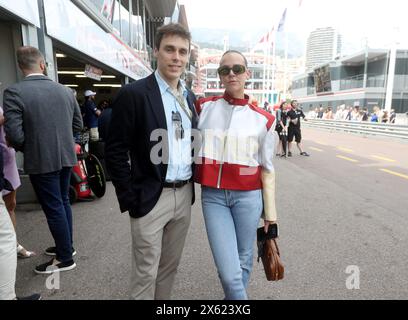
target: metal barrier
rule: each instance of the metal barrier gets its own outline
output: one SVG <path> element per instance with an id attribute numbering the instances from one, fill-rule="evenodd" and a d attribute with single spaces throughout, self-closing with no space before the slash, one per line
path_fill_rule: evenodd
<path id="1" fill-rule="evenodd" d="M 385 136 L 403 139 L 408 139 L 408 126 L 404 125 L 387 124 L 379 123 L 364 122 L 346 121 L 329 120 L 313 119 L 308 119 L 308 121 L 303 121 L 302 124 L 306 126 L 331 130 L 335 130 L 339 131 L 348 132 L 366 135 L 374 135 Z"/>

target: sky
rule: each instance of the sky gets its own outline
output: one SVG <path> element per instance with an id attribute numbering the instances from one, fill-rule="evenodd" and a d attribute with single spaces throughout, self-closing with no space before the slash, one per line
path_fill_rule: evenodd
<path id="1" fill-rule="evenodd" d="M 190 28 L 199 28 L 203 27 L 234 30 L 242 30 L 243 41 L 247 41 L 245 29 L 249 27 L 267 31 L 271 29 L 273 25 L 278 24 L 284 9 L 288 9 L 285 27 L 288 32 L 294 32 L 306 40 L 309 33 L 316 28 L 331 26 L 337 28 L 343 36 L 343 41 L 362 49 L 365 45 L 367 39 L 369 48 L 382 48 L 389 47 L 394 37 L 400 42 L 399 46 L 408 49 L 408 22 L 406 14 L 408 6 L 408 0 L 378 0 L 374 1 L 362 0 L 303 0 L 299 8 L 299 0 L 179 0 L 179 4 L 184 4 L 186 8 L 188 21 Z"/>

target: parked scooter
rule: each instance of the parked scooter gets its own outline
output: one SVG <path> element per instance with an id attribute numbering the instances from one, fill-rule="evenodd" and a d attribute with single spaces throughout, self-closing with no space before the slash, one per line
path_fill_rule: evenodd
<path id="1" fill-rule="evenodd" d="M 70 200 L 71 204 L 78 201 L 93 201 L 95 197 L 99 198 L 103 197 L 106 191 L 106 183 L 105 174 L 102 166 L 97 157 L 88 151 L 89 139 L 89 132 L 85 131 L 78 134 L 75 140 L 75 149 L 78 161 L 76 166 L 73 167 L 71 177 L 70 194 Z"/>

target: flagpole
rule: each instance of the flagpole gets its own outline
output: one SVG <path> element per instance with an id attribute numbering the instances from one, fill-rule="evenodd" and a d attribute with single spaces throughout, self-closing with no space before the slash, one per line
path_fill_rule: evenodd
<path id="1" fill-rule="evenodd" d="M 287 73 L 288 55 L 288 35 L 285 29 L 284 33 L 285 43 L 285 54 L 284 71 L 284 93 L 283 100 L 285 100 L 287 99 L 286 94 L 287 96 Z"/>
<path id="2" fill-rule="evenodd" d="M 276 48 L 277 34 L 277 30 L 274 34 L 273 52 L 272 76 L 272 103 L 275 104 L 276 104 L 275 99 L 275 79 L 276 61 Z"/>
<path id="3" fill-rule="evenodd" d="M 266 79 L 267 61 L 267 47 L 266 49 L 264 45 L 263 52 L 264 52 L 263 67 L 263 77 L 262 94 L 262 100 L 264 100 L 259 102 L 262 103 L 265 99 L 265 98 L 266 82 L 265 84 Z"/>
<path id="4" fill-rule="evenodd" d="M 273 76 L 274 70 L 274 63 L 275 59 L 274 56 L 275 52 L 276 36 L 276 30 L 274 30 L 273 33 L 273 42 L 269 42 L 268 46 L 269 50 L 269 63 L 268 61 L 269 71 L 272 65 L 272 73 L 270 72 L 268 72 L 268 98 L 271 91 L 272 89 L 271 102 L 273 105 L 274 103 L 274 95 L 273 88 L 274 74 Z M 273 46 L 272 51 L 271 53 L 271 46 Z"/>

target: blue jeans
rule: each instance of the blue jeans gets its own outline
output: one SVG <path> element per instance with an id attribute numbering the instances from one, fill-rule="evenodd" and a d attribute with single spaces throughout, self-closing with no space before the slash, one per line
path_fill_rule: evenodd
<path id="1" fill-rule="evenodd" d="M 247 191 L 240 191 L 222 190 L 202 186 L 202 205 L 205 223 L 209 242 L 217 269 L 225 294 L 225 299 L 230 300 L 243 300 L 248 299 L 246 291 L 252 269 L 253 261 L 253 250 L 256 239 L 256 233 L 263 207 L 261 190 Z"/>
<path id="2" fill-rule="evenodd" d="M 56 248 L 56 259 L 61 262 L 68 262 L 72 261 L 72 213 L 69 200 L 69 191 L 71 172 L 71 167 L 64 167 L 62 170 L 44 174 L 31 174 L 30 179 L 37 197 L 46 216 L 49 228 L 54 239 Z"/>

